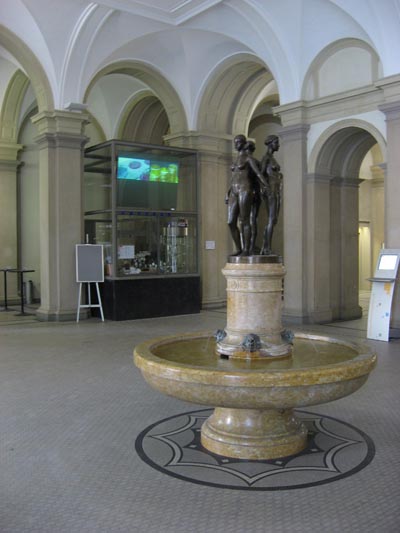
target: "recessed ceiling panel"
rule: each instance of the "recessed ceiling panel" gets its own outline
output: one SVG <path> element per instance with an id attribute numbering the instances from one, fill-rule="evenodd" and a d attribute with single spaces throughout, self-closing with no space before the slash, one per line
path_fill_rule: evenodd
<path id="1" fill-rule="evenodd" d="M 180 24 L 200 13 L 221 2 L 223 0 L 99 0 L 97 3 L 110 7 L 131 13 L 151 18 L 160 21 L 173 24 Z"/>

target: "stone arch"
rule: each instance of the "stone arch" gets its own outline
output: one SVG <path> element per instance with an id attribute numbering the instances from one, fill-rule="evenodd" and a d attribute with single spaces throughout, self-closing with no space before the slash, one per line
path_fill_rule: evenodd
<path id="1" fill-rule="evenodd" d="M 154 144 L 162 144 L 164 135 L 168 134 L 169 130 L 169 123 L 167 114 L 160 100 L 150 91 L 139 91 L 129 102 L 121 114 L 116 137 L 123 140 L 133 140 L 140 142 Z"/>
<path id="2" fill-rule="evenodd" d="M 3 101 L 0 114 L 0 119 L 1 131 L 0 136 L 3 140 L 6 139 L 13 142 L 17 142 L 18 132 L 18 118 L 22 102 L 28 88 L 30 81 L 26 75 L 21 70 L 17 70 L 12 77 L 8 85 Z"/>
<path id="3" fill-rule="evenodd" d="M 149 92 L 161 102 L 167 116 L 171 133 L 178 133 L 187 130 L 187 120 L 184 108 L 175 90 L 172 86 L 157 70 L 145 63 L 126 61 L 123 61 L 111 64 L 99 71 L 93 78 L 85 91 L 84 100 L 86 102 L 91 89 L 94 85 L 101 77 L 115 73 L 124 74 L 135 78 L 143 82 L 149 88 Z"/>
<path id="4" fill-rule="evenodd" d="M 326 47 L 314 58 L 309 67 L 304 78 L 301 94 L 301 99 L 306 100 L 314 99 L 348 89 L 373 83 L 381 74 L 381 66 L 379 57 L 375 50 L 367 43 L 359 39 L 351 38 L 337 40 Z M 348 84 L 353 77 L 358 77 L 358 80 L 353 82 L 351 87 L 346 86 L 340 87 L 340 83 L 326 94 L 322 91 L 320 86 L 321 80 L 320 76 L 323 68 L 327 66 L 330 60 L 332 63 L 331 67 L 335 68 L 334 57 L 346 50 L 348 59 L 350 49 L 352 49 L 358 60 L 354 61 L 355 65 L 353 69 L 354 76 L 346 75 L 337 78 L 342 84 L 345 79 Z M 342 57 L 338 61 L 342 69 L 345 68 L 344 60 L 347 59 Z M 355 67 L 362 69 L 363 76 L 361 76 L 361 70 L 356 76 Z"/>
<path id="5" fill-rule="evenodd" d="M 32 84 L 33 89 L 37 99 L 39 112 L 44 111 L 50 111 L 54 110 L 54 100 L 49 81 L 45 72 L 39 61 L 33 53 L 25 44 L 22 40 L 4 26 L 0 25 L 0 45 L 4 47 L 18 62 L 21 65 Z"/>
<path id="6" fill-rule="evenodd" d="M 377 128 L 370 123 L 357 119 L 347 119 L 338 122 L 326 129 L 320 136 L 314 146 L 310 154 L 308 166 L 310 173 L 314 173 L 330 175 L 339 175 L 338 172 L 343 173 L 348 176 L 357 177 L 360 164 L 363 158 L 371 147 L 377 142 L 381 151 L 383 160 L 386 161 L 386 143 L 384 137 Z M 341 164 L 344 157 L 345 164 Z"/>
<path id="7" fill-rule="evenodd" d="M 281 120 L 279 116 L 273 114 L 273 108 L 279 105 L 279 95 L 275 92 L 271 92 L 267 97 L 261 98 L 258 104 L 255 114 L 251 118 L 249 125 L 249 134 L 258 127 L 266 124 L 267 123 L 272 123 L 277 125 L 281 125 Z"/>
<path id="8" fill-rule="evenodd" d="M 197 113 L 197 129 L 201 131 L 210 131 L 233 135 L 239 133 L 247 133 L 252 114 L 259 102 L 259 96 L 267 84 L 273 80 L 272 75 L 261 61 L 249 54 L 240 54 L 231 57 L 224 61 L 210 74 L 200 98 Z"/>

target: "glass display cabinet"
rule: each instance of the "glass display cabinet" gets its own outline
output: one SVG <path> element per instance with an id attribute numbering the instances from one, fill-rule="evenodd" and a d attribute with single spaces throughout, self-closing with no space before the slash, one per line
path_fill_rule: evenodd
<path id="1" fill-rule="evenodd" d="M 198 261 L 197 161 L 197 153 L 189 150 L 111 140 L 86 149 L 84 161 L 84 195 L 85 239 L 88 244 L 104 244 L 105 272 L 105 282 L 103 288 L 103 305 L 106 318 L 118 320 L 200 312 L 200 283 Z"/>

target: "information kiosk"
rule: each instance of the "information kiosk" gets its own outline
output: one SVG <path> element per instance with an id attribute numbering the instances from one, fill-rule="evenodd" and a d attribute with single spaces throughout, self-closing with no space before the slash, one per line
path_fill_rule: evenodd
<path id="1" fill-rule="evenodd" d="M 369 309 L 367 338 L 376 340 L 389 341 L 389 333 L 393 295 L 397 277 L 400 258 L 400 250 L 396 249 L 381 249 L 378 259 L 374 277 L 369 279 L 372 283 L 372 289 Z"/>

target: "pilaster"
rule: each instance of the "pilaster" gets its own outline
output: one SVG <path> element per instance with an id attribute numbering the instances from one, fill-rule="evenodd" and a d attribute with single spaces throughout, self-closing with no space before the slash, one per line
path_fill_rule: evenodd
<path id="1" fill-rule="evenodd" d="M 400 76 L 394 78 L 392 83 L 387 84 L 383 88 L 386 93 L 386 103 L 378 107 L 385 115 L 387 130 L 387 165 L 385 181 L 385 248 L 400 249 L 400 211 L 399 207 L 400 191 L 400 152 L 399 148 L 400 144 Z M 392 325 L 396 330 L 400 331 L 400 290 L 398 282 L 394 294 L 392 314 Z"/>
<path id="2" fill-rule="evenodd" d="M 351 178 L 334 177 L 332 181 L 331 202 L 331 224 L 330 247 L 331 269 L 331 303 L 333 315 L 333 319 L 348 320 L 361 317 L 362 311 L 358 303 L 359 295 L 359 253 L 358 242 L 359 214 L 358 205 L 359 186 L 362 180 Z"/>
<path id="3" fill-rule="evenodd" d="M 6 140 L 0 142 L 0 241 L 2 245 L 0 249 L 0 267 L 9 267 L 16 268 L 18 259 L 17 222 L 17 170 L 19 164 L 17 160 L 18 153 L 23 146 Z M 16 275 L 8 276 L 7 283 L 8 299 L 17 299 L 17 284 Z M 3 299 L 4 295 L 3 283 L 1 280 L 0 289 L 0 298 Z"/>
<path id="4" fill-rule="evenodd" d="M 330 282 L 332 265 L 330 258 L 331 234 L 331 220 L 329 215 L 331 199 L 331 183 L 332 175 L 310 174 L 307 177 L 307 243 L 306 247 L 308 259 L 306 267 L 307 279 L 307 297 L 309 321 L 315 323 L 332 322 L 331 293 L 331 287 Z"/>
<path id="5" fill-rule="evenodd" d="M 285 291 L 283 316 L 292 322 L 299 323 L 308 322 L 307 297 L 307 270 L 306 211 L 306 182 L 307 160 L 307 134 L 310 127 L 306 124 L 292 122 L 296 119 L 291 109 L 289 118 L 282 114 L 282 122 L 284 126 L 279 134 L 283 148 L 283 163 L 282 167 L 283 175 L 283 222 L 284 250 L 283 259 L 287 272 L 285 280 Z M 302 117 L 302 109 L 300 106 L 297 119 Z"/>
<path id="6" fill-rule="evenodd" d="M 399 208 L 400 188 L 400 152 L 399 148 L 400 144 L 400 96 L 398 101 L 383 104 L 378 108 L 383 112 L 385 116 L 387 128 L 387 164 L 385 186 L 385 246 L 388 248 L 400 248 L 400 212 Z"/>
<path id="7" fill-rule="evenodd" d="M 372 176 L 371 185 L 371 233 L 372 237 L 371 250 L 371 258 L 372 262 L 371 267 L 371 273 L 373 273 L 375 268 L 380 251 L 384 243 L 385 236 L 384 219 L 382 215 L 385 211 L 385 186 L 386 164 L 379 164 L 371 167 Z"/>
<path id="8" fill-rule="evenodd" d="M 37 313 L 39 319 L 49 321 L 71 320 L 76 316 L 77 294 L 77 286 L 75 278 L 75 244 L 82 242 L 82 177 L 83 147 L 87 140 L 83 133 L 84 127 L 88 122 L 88 115 L 77 112 L 56 111 L 39 113 L 32 118 L 32 122 L 36 125 L 38 133 L 36 140 L 39 148 L 40 188 L 39 194 L 40 216 L 41 291 L 41 305 Z"/>

